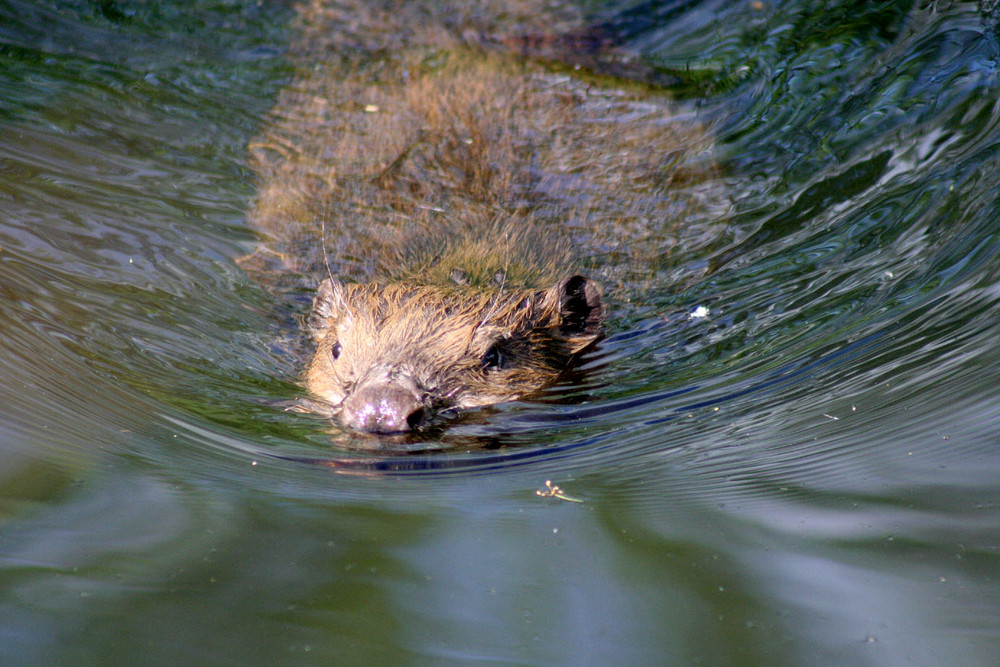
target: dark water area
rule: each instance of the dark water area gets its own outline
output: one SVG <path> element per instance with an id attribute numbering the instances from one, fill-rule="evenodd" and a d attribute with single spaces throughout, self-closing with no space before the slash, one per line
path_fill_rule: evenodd
<path id="1" fill-rule="evenodd" d="M 706 2 L 598 3 L 587 10 L 678 97 L 678 112 L 700 118 L 712 135 L 716 169 L 702 186 L 723 203 L 689 217 L 671 253 L 622 270 L 611 251 L 593 250 L 589 267 L 609 285 L 607 334 L 581 383 L 552 398 L 498 406 L 439 434 L 440 451 L 407 456 L 345 450 L 332 443 L 323 419 L 284 410 L 301 397 L 298 322 L 310 295 L 263 289 L 235 263 L 257 243 L 245 220 L 254 194 L 247 149 L 293 72 L 286 56 L 294 8 L 275 2 L 1 2 L 0 20 L 0 665 L 206 664 L 535 665 L 981 665 L 994 663 L 1000 644 L 1000 53 L 997 3 Z M 548 479 L 569 499 L 545 497 Z"/>

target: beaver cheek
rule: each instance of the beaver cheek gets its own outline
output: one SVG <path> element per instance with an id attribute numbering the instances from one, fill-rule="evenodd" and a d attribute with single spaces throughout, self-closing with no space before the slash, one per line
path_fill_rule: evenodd
<path id="1" fill-rule="evenodd" d="M 417 394 L 405 386 L 389 381 L 377 381 L 363 385 L 344 400 L 341 407 L 341 420 L 346 427 L 365 432 L 384 434 L 408 432 L 419 428 L 425 419 L 425 407 Z"/>

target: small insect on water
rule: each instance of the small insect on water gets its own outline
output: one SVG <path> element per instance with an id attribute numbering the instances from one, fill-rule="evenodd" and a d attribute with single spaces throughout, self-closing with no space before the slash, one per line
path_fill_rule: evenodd
<path id="1" fill-rule="evenodd" d="M 552 483 L 551 480 L 545 480 L 545 489 L 537 489 L 535 492 L 537 496 L 556 498 L 566 501 L 579 503 L 583 503 L 583 500 L 566 495 L 560 487 Z"/>

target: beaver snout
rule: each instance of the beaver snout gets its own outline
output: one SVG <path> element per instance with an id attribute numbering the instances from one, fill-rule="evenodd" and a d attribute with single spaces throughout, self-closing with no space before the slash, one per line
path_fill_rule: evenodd
<path id="1" fill-rule="evenodd" d="M 364 432 L 383 434 L 400 433 L 415 430 L 421 426 L 426 416 L 425 406 L 415 391 L 397 382 L 384 380 L 370 382 L 356 389 L 342 404 L 341 419 L 345 426 Z"/>

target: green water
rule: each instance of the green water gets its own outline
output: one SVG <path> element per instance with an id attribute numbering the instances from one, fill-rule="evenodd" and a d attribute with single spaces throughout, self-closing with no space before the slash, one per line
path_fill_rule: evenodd
<path id="1" fill-rule="evenodd" d="M 256 244 L 245 218 L 254 190 L 246 150 L 293 71 L 285 57 L 292 9 L 273 3 L 0 2 L 0 665 L 500 665 L 985 665 L 1000 648 L 1000 139 L 998 13 L 995 3 L 736 3 L 707 1 L 601 5 L 590 10 L 613 27 L 628 49 L 670 79 L 684 109 L 710 126 L 719 170 L 704 187 L 724 194 L 712 220 L 687 221 L 713 238 L 638 268 L 628 291 L 608 294 L 608 334 L 575 401 L 514 403 L 441 436 L 447 451 L 331 470 L 301 460 L 339 457 L 319 419 L 283 410 L 301 395 L 298 321 L 310 295 L 265 290 L 234 263 Z M 489 438 L 499 449 L 462 450 L 463 437 Z M 549 479 L 577 502 L 540 497 Z M 588 260 L 602 271 L 601 249 Z"/>

